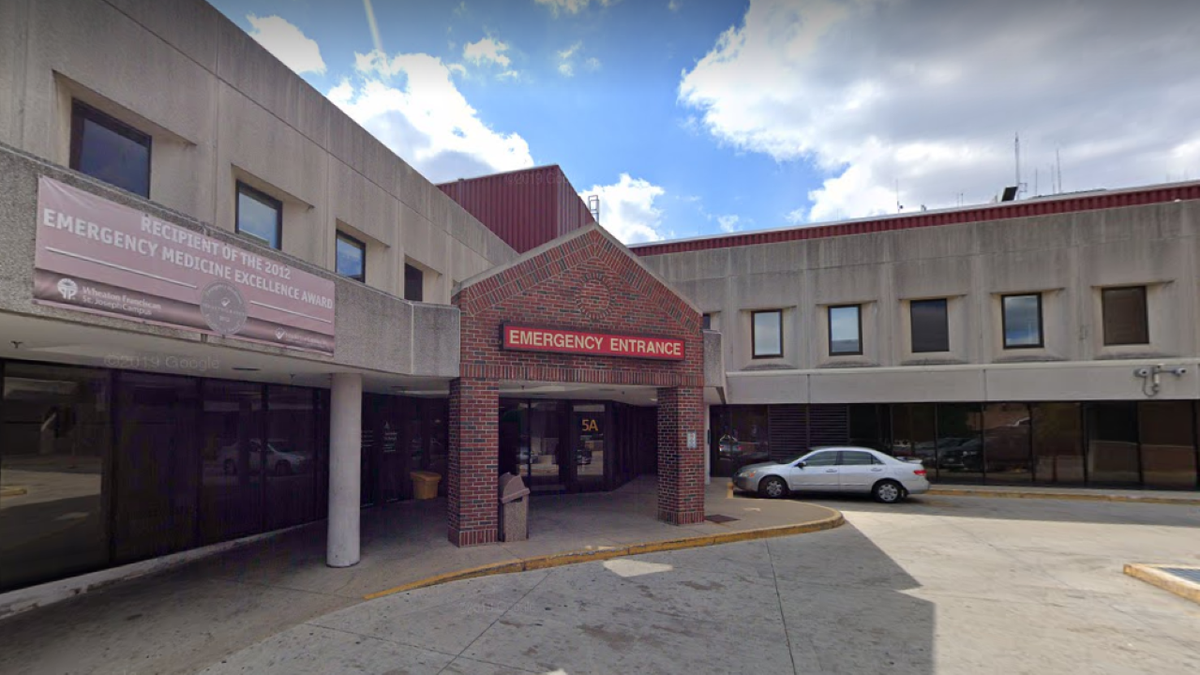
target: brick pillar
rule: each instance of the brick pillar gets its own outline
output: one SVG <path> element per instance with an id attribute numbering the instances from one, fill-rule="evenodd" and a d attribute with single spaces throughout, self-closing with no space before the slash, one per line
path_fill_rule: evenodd
<path id="1" fill-rule="evenodd" d="M 704 499 L 704 408 L 702 387 L 662 388 L 658 390 L 658 519 L 678 526 L 703 522 L 705 514 Z M 696 448 L 688 448 L 687 435 L 690 431 L 696 435 Z"/>
<path id="2" fill-rule="evenodd" d="M 449 540 L 457 546 L 470 546 L 498 542 L 498 425 L 499 409 L 498 382 L 461 378 L 451 381 L 449 397 L 449 471 L 447 491 L 448 498 Z"/>

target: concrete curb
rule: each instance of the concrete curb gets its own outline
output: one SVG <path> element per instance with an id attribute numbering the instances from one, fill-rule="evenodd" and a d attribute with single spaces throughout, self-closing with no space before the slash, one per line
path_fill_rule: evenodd
<path id="1" fill-rule="evenodd" d="M 449 572 L 363 596 L 363 600 L 371 600 L 399 593 L 456 581 L 495 575 L 516 573 L 657 552 L 694 548 L 746 541 L 803 534 L 833 529 L 846 524 L 843 515 L 835 509 L 819 506 L 832 514 L 824 518 L 805 523 L 754 529 L 711 535 L 703 535 L 605 548 L 571 551 L 532 557 Z"/>
<path id="2" fill-rule="evenodd" d="M 993 498 L 1043 499 L 1136 503 L 1193 506 L 1200 506 L 1200 498 L 1181 497 L 1181 498 L 1147 496 L 1053 492 L 1055 493 L 964 489 L 932 487 L 924 494 L 932 496 L 957 496 Z"/>
<path id="3" fill-rule="evenodd" d="M 1200 585 L 1177 577 L 1160 569 L 1164 567 L 1182 567 L 1192 569 L 1192 566 L 1182 565 L 1177 566 L 1169 565 L 1127 564 L 1123 567 L 1125 574 L 1143 581 L 1179 596 L 1196 603 L 1200 604 Z"/>

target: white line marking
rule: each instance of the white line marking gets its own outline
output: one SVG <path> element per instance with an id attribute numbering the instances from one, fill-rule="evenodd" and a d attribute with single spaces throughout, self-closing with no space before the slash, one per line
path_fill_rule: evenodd
<path id="1" fill-rule="evenodd" d="M 163 281 L 196 290 L 198 286 L 185 282 L 127 267 L 113 263 L 74 253 L 51 247 L 46 247 L 45 250 L 61 255 L 86 261 L 138 275 Z"/>
<path id="2" fill-rule="evenodd" d="M 327 319 L 313 316 L 299 312 L 252 300 L 250 304 L 259 306 L 298 316 L 328 324 L 332 324 L 333 322 Z"/>

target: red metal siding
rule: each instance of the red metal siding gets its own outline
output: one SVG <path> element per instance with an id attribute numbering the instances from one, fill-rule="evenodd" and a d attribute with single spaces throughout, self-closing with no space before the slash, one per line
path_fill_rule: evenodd
<path id="1" fill-rule="evenodd" d="M 748 233 L 686 241 L 656 243 L 630 247 L 636 255 L 645 256 L 820 238 L 891 231 L 914 228 L 1039 216 L 1187 200 L 1200 199 L 1200 183 L 1190 183 L 1072 196 L 1016 202 L 943 212 L 915 214 L 783 230 Z"/>
<path id="2" fill-rule="evenodd" d="M 593 221 L 590 213 L 558 166 L 554 165 L 525 170 L 461 180 L 437 186 L 520 254 L 539 246 L 563 234 L 580 228 Z"/>

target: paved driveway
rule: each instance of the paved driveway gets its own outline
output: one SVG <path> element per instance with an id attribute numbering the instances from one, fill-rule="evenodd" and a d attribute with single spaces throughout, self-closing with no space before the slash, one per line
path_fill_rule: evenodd
<path id="1" fill-rule="evenodd" d="M 469 581 L 386 597 L 314 619 L 233 655 L 206 673 L 406 673 L 781 673 L 1200 673 L 1200 607 L 1122 575 L 1121 566 L 1127 561 L 1200 563 L 1200 509 L 1193 507 L 1030 500 L 928 497 L 893 508 L 862 501 L 825 502 L 844 511 L 850 525 L 830 532 L 659 554 Z"/>

